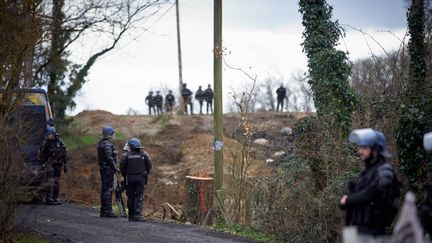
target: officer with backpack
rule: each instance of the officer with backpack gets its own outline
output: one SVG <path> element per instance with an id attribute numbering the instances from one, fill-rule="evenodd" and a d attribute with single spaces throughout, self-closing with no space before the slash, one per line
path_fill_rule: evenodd
<path id="1" fill-rule="evenodd" d="M 148 176 L 152 168 L 150 156 L 147 152 L 143 151 L 143 147 L 139 139 L 135 138 L 128 139 L 128 146 L 130 150 L 124 154 L 120 166 L 121 173 L 124 179 L 125 177 L 126 190 L 126 194 L 128 198 L 127 203 L 129 214 L 129 221 L 133 222 L 144 221 L 144 219 L 141 214 L 143 204 L 144 200 L 144 191 Z"/>
<path id="2" fill-rule="evenodd" d="M 385 159 L 391 157 L 391 155 L 387 148 L 386 140 L 384 134 L 378 131 L 371 129 L 358 129 L 350 133 L 350 142 L 355 143 L 359 146 L 358 153 L 360 158 L 364 163 L 365 167 L 356 180 L 349 183 L 348 191 L 340 200 L 340 205 L 342 209 L 346 211 L 346 224 L 349 226 L 356 226 L 358 230 L 359 234 L 364 234 L 374 236 L 384 235 L 386 228 L 390 226 L 398 210 L 394 200 L 399 197 L 400 184 L 394 169 Z"/>
<path id="3" fill-rule="evenodd" d="M 117 217 L 114 213 L 112 207 L 112 199 L 114 179 L 114 174 L 119 171 L 116 165 L 118 152 L 115 148 L 111 141 L 114 135 L 115 131 L 111 126 L 104 126 L 102 129 L 102 136 L 97 146 L 98 158 L 100 169 L 101 180 L 102 184 L 101 191 L 101 199 L 100 216 L 103 217 L 110 218 Z"/>
<path id="4" fill-rule="evenodd" d="M 60 180 L 62 168 L 65 175 L 68 171 L 66 155 L 66 148 L 64 142 L 61 140 L 54 127 L 48 125 L 46 132 L 46 136 L 40 148 L 39 153 L 40 158 L 41 162 L 45 169 L 45 179 L 48 184 L 46 191 L 46 197 L 45 202 L 49 205 L 60 205 L 61 203 L 58 198 L 60 186 Z"/>

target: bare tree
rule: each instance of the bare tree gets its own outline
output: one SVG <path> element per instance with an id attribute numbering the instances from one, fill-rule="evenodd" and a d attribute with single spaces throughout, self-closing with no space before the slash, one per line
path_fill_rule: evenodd
<path id="1" fill-rule="evenodd" d="M 41 86 L 47 84 L 49 93 L 56 115 L 60 118 L 64 117 L 66 109 L 75 107 L 74 98 L 85 83 L 89 71 L 98 59 L 115 49 L 122 38 L 132 29 L 136 29 L 157 13 L 170 0 L 73 0 L 52 0 L 44 9 L 45 22 L 42 28 L 44 32 L 44 39 L 35 48 L 34 77 L 35 85 Z M 82 63 L 72 63 L 69 59 L 71 48 L 74 43 L 83 43 L 94 47 L 88 58 Z M 144 27 L 143 31 L 148 30 Z"/>

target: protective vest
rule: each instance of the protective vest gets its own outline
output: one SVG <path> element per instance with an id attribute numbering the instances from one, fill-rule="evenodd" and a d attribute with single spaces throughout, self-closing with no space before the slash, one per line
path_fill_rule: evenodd
<path id="1" fill-rule="evenodd" d="M 140 175 L 140 174 L 144 175 L 146 172 L 147 171 L 146 168 L 145 158 L 143 154 L 139 153 L 134 153 L 132 152 L 127 155 L 126 174 L 129 175 Z"/>

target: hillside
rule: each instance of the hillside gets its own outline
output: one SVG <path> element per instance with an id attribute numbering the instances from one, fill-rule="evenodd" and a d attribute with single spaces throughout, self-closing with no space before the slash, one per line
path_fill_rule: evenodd
<path id="1" fill-rule="evenodd" d="M 134 136 L 139 137 L 152 158 L 153 168 L 146 190 L 145 209 L 146 215 L 155 212 L 163 203 L 168 202 L 173 205 L 180 205 L 184 202 L 185 190 L 185 176 L 200 173 L 212 174 L 213 167 L 212 130 L 212 116 L 172 116 L 166 115 L 158 117 L 152 116 L 119 116 L 103 111 L 84 111 L 76 116 L 71 127 L 64 136 L 66 143 L 69 148 L 69 159 L 70 173 L 62 178 L 61 196 L 69 201 L 94 206 L 99 204 L 100 179 L 95 146 L 102 126 L 108 124 L 113 126 L 118 132 L 114 142 L 120 152 L 127 138 Z M 281 154 L 289 152 L 290 143 L 281 129 L 285 127 L 291 127 L 300 118 L 307 114 L 301 113 L 272 113 L 254 113 L 250 115 L 249 119 L 254 131 L 253 138 L 268 141 L 264 143 L 257 141 L 253 148 L 253 163 L 249 171 L 250 176 L 256 176 L 266 172 L 271 164 L 268 159 L 276 160 Z M 240 118 L 238 114 L 228 114 L 224 116 L 225 144 L 225 166 L 229 167 L 233 161 L 233 156 L 238 153 L 241 145 L 242 131 L 239 126 Z"/>

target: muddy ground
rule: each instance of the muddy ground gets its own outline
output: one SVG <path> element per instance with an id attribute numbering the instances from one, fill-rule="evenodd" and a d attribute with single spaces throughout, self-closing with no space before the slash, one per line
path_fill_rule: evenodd
<path id="1" fill-rule="evenodd" d="M 126 218 L 116 218 L 110 219 L 104 218 L 100 218 L 98 212 L 93 208 L 72 204 L 64 204 L 59 206 L 33 205 L 24 206 L 20 209 L 16 219 L 16 223 L 21 229 L 38 235 L 47 242 L 52 243 L 64 242 L 85 243 L 90 243 L 147 242 L 151 243 L 166 242 L 223 242 L 227 243 L 242 242 L 251 242 L 231 235 L 191 225 L 167 223 L 158 222 L 150 220 L 143 222 L 128 222 Z"/>
<path id="2" fill-rule="evenodd" d="M 184 176 L 204 173 L 211 175 L 213 167 L 212 130 L 212 116 L 181 117 L 167 115 L 159 117 L 141 116 L 117 116 L 105 111 L 85 111 L 76 116 L 73 123 L 74 129 L 82 135 L 88 135 L 97 136 L 102 126 L 108 124 L 114 126 L 122 138 L 114 141 L 115 145 L 121 150 L 126 138 L 134 136 L 139 137 L 152 158 L 153 168 L 145 193 L 145 214 L 159 217 L 161 212 L 160 205 L 167 202 L 180 208 L 185 200 L 186 189 Z M 69 152 L 69 161 L 70 173 L 62 177 L 61 197 L 68 201 L 90 206 L 99 206 L 100 175 L 97 162 L 96 145 L 79 146 L 81 147 Z M 254 145 L 253 164 L 250 170 L 251 175 L 265 174 L 271 164 L 264 162 L 276 152 L 289 152 L 289 145 L 280 130 L 285 127 L 291 127 L 300 118 L 307 114 L 301 113 L 268 113 L 252 113 L 249 120 L 254 129 L 254 139 L 263 138 L 269 141 L 266 145 Z M 229 114 L 224 116 L 225 144 L 225 151 L 224 155 L 227 166 L 234 161 L 233 157 L 238 151 L 241 145 L 242 131 L 238 114 Z"/>

